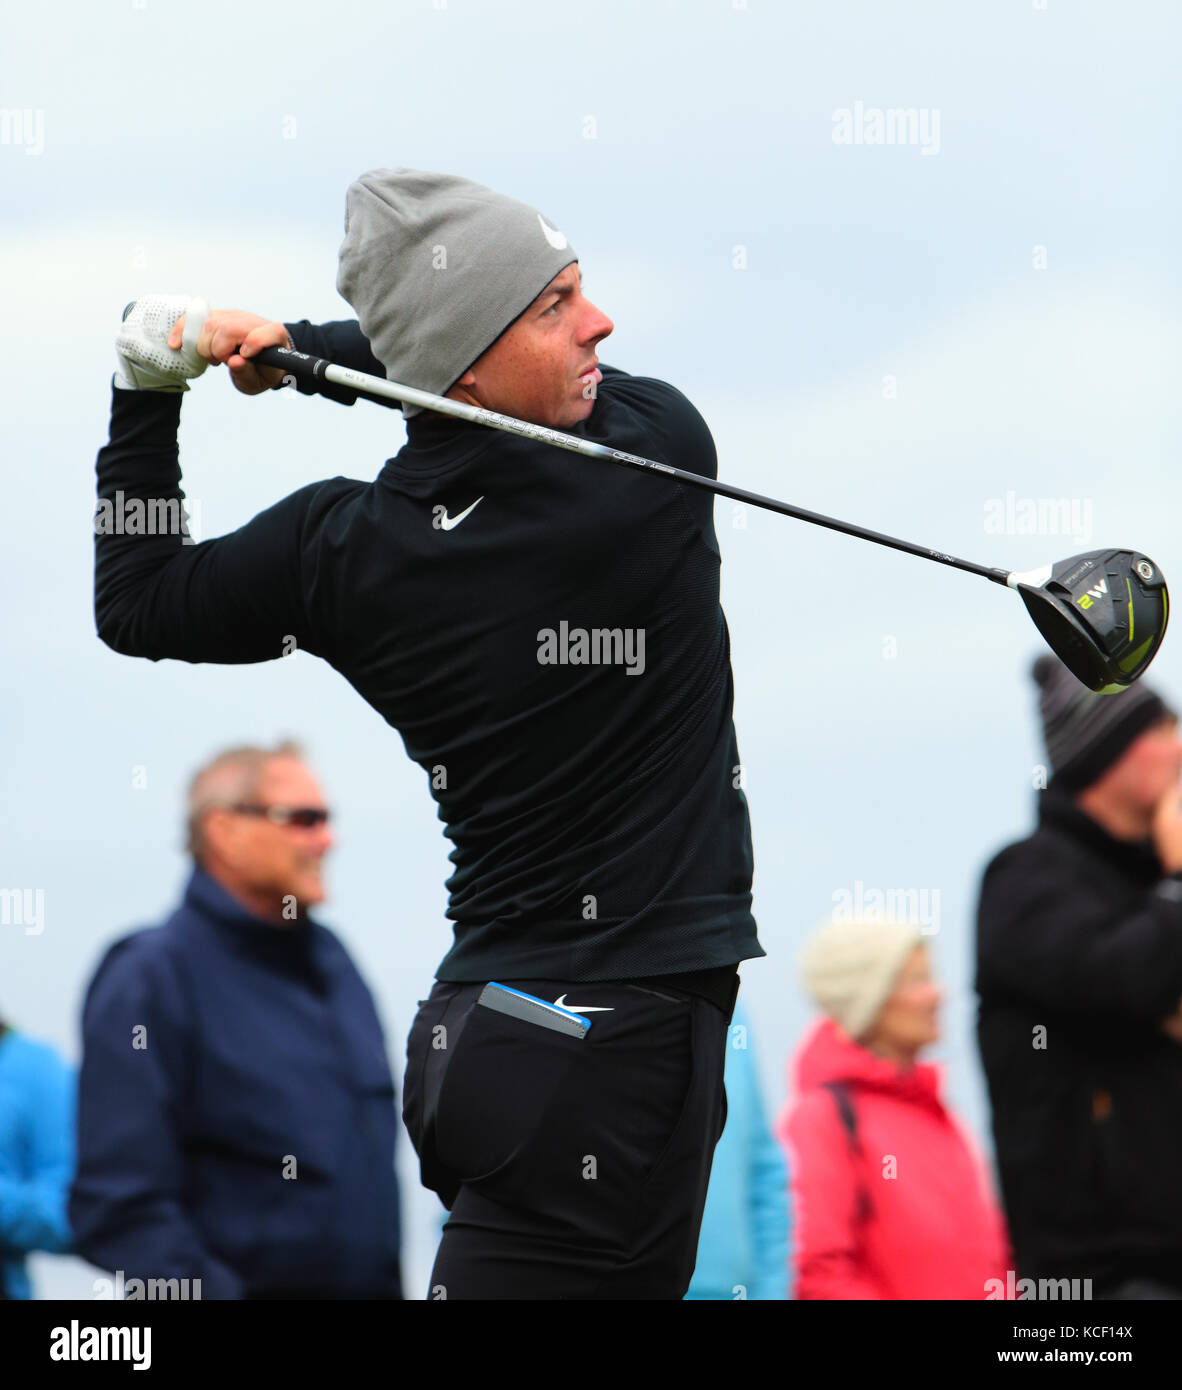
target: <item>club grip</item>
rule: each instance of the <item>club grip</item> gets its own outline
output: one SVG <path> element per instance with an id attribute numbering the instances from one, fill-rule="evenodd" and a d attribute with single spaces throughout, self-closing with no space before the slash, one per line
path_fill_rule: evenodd
<path id="1" fill-rule="evenodd" d="M 341 405 L 352 406 L 361 397 L 390 409 L 397 410 L 401 408 L 400 400 L 371 394 L 345 386 L 327 375 L 330 370 L 341 370 L 328 360 L 283 347 L 268 347 L 255 354 L 252 360 L 262 365 L 280 369 L 286 374 L 282 386 L 294 384 L 302 394 L 318 394 Z"/>
<path id="2" fill-rule="evenodd" d="M 257 364 L 277 368 L 306 382 L 318 384 L 324 380 L 326 370 L 329 365 L 327 360 L 282 347 L 275 346 L 262 349 L 251 358 Z"/>

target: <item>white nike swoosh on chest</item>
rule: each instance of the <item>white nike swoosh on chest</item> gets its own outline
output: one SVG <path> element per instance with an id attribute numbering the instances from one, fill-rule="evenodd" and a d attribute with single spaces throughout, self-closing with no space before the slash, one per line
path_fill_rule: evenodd
<path id="1" fill-rule="evenodd" d="M 455 517 L 449 517 L 445 508 L 439 523 L 441 530 L 449 531 L 459 525 L 475 508 L 484 499 L 483 495 Z"/>

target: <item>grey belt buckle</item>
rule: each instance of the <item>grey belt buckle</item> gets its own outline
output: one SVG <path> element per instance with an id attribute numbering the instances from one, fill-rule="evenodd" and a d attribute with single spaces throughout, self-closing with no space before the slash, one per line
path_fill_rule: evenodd
<path id="1" fill-rule="evenodd" d="M 488 982 L 478 999 L 478 1003 L 497 1012 L 580 1039 L 585 1037 L 592 1023 L 584 1016 L 528 994 L 494 982 Z"/>

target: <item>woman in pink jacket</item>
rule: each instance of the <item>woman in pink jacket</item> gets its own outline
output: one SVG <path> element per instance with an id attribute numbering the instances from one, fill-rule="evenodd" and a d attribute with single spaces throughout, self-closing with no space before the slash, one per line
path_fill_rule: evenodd
<path id="1" fill-rule="evenodd" d="M 930 977 L 926 950 L 918 928 L 873 922 L 829 922 L 812 937 L 802 959 L 806 988 L 827 1016 L 807 1034 L 793 1062 L 795 1098 L 782 1111 L 776 1130 L 788 1153 L 796 1227 L 796 1296 L 801 1299 L 986 1299 L 1005 1289 L 1008 1248 L 1002 1215 L 982 1163 L 942 1101 L 937 1068 L 915 1060 L 921 1048 L 938 1040 L 939 990 Z"/>

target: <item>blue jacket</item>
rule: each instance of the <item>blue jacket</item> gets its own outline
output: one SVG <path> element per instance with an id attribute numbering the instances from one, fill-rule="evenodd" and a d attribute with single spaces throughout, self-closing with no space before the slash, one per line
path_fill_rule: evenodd
<path id="1" fill-rule="evenodd" d="M 790 1224 L 787 1168 L 781 1147 L 768 1128 L 760 1093 L 760 1086 L 748 1025 L 743 1011 L 737 1007 L 729 1031 L 725 1075 L 728 1120 L 716 1148 L 699 1242 L 696 1268 L 686 1298 L 693 1300 L 732 1300 L 745 1295 L 746 1299 L 783 1300 L 788 1297 Z"/>
<path id="2" fill-rule="evenodd" d="M 279 926 L 260 921 L 201 869 L 194 869 L 181 906 L 161 927 L 136 932 L 115 943 L 100 964 L 85 999 L 78 1121 L 79 1155 L 69 1209 L 79 1254 L 101 1267 L 138 1279 L 201 1279 L 200 1297 L 225 1299 L 281 1290 L 360 1296 L 396 1291 L 399 1218 L 394 1152 L 398 1120 L 382 1031 L 370 993 L 337 937 L 308 919 Z"/>
<path id="3" fill-rule="evenodd" d="M 67 1197 L 73 1166 L 74 1074 L 51 1047 L 10 1030 L 0 1035 L 0 1283 L 8 1298 L 25 1299 L 32 1297 L 25 1265 L 25 1252 L 39 1250 L 60 1253 L 69 1248 L 70 1237 L 66 1214 Z"/>

